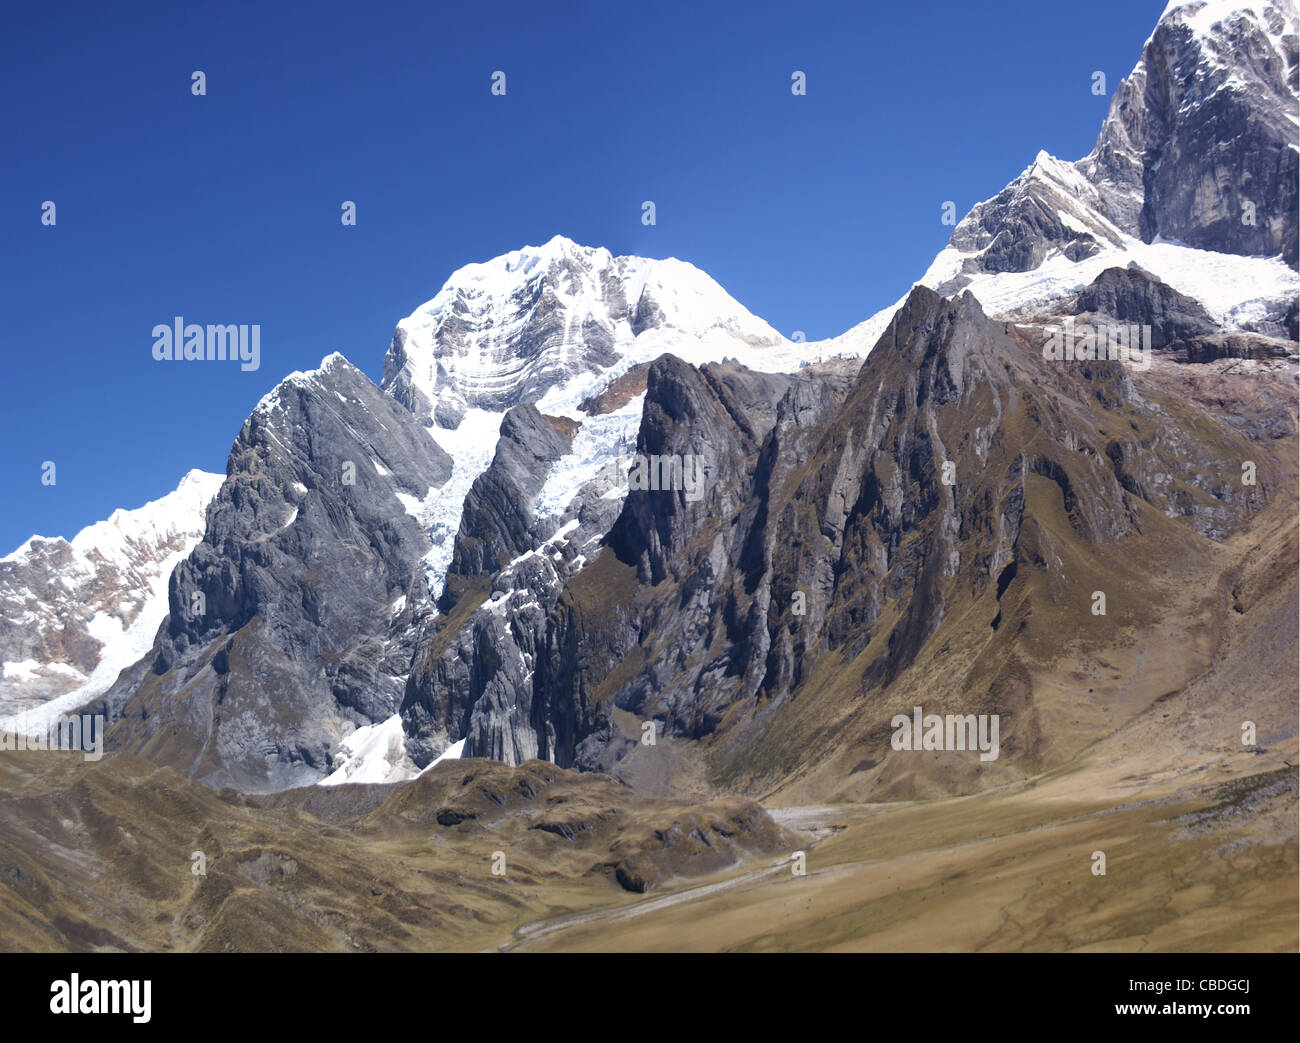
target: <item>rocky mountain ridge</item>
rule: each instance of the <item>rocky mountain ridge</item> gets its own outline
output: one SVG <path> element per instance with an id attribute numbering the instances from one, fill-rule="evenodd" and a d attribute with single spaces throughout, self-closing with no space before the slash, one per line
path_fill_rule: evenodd
<path id="1" fill-rule="evenodd" d="M 339 355 L 282 382 L 240 431 L 202 540 L 170 576 L 169 615 L 152 648 L 95 704 L 116 722 L 109 741 L 213 784 L 265 791 L 322 780 L 372 748 L 385 778 L 420 772 L 452 748 L 518 765 L 532 757 L 671 787 L 683 771 L 744 792 L 763 792 L 847 748 L 860 749 L 855 787 L 925 787 L 876 746 L 880 728 L 958 642 L 975 662 L 931 689 L 965 711 L 1012 713 L 1001 761 L 978 774 L 962 765 L 942 785 L 973 788 L 1069 754 L 1046 747 L 1034 718 L 1059 711 L 1040 664 L 1021 647 L 1047 626 L 1078 626 L 1092 591 L 1140 581 L 1107 548 L 1160 539 L 1193 559 L 1238 538 L 1286 488 L 1281 453 L 1295 433 L 1296 276 L 1284 184 L 1296 151 L 1281 138 L 1296 79 L 1294 6 L 1194 3 L 1171 5 L 1115 99 L 1092 156 L 1070 165 L 1043 154 L 1000 195 L 971 209 L 927 274 L 897 305 L 832 342 L 789 342 L 689 264 L 614 256 L 561 238 L 456 271 L 436 297 L 398 324 L 378 388 Z M 1152 351 L 1140 367 L 1092 356 L 1064 363 L 1047 358 L 1043 344 L 1066 324 L 1149 327 Z M 1222 222 L 1249 184 L 1265 226 L 1240 234 Z M 1220 188 L 1192 199 L 1178 189 L 1178 170 Z M 1215 165 L 1224 149 L 1240 149 L 1249 168 L 1235 173 Z M 808 706 L 843 725 L 829 738 L 810 723 Z M 1241 87 L 1223 61 L 1242 49 Z M 1109 720 L 1079 728 L 1089 742 L 1104 736 Z M 343 745 L 360 728 L 377 741 Z"/>
<path id="2" fill-rule="evenodd" d="M 106 690 L 121 670 L 145 654 L 167 611 L 166 587 L 171 572 L 203 536 L 207 508 L 222 483 L 222 476 L 194 470 L 184 476 L 176 490 L 135 510 L 116 510 L 108 519 L 85 528 L 70 540 L 34 536 L 0 562 L 0 718 L 55 705 L 71 709 Z"/>

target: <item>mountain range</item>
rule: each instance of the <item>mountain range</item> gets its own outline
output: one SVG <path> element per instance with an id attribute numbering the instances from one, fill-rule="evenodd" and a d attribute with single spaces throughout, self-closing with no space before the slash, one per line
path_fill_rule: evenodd
<path id="1" fill-rule="evenodd" d="M 500 761 L 497 793 L 548 770 L 545 786 L 583 787 L 568 772 L 609 781 L 589 802 L 755 800 L 777 807 L 911 802 L 998 793 L 1108 758 L 1143 777 L 1174 770 L 1157 745 L 1176 741 L 1184 771 L 1242 756 L 1241 721 L 1255 725 L 1254 751 L 1295 758 L 1298 187 L 1300 180 L 1300 25 L 1292 2 L 1171 2 L 1112 101 L 1092 153 L 1071 163 L 1040 152 L 1021 174 L 957 223 L 948 246 L 897 304 L 827 342 L 788 340 L 688 262 L 616 256 L 560 237 L 455 271 L 433 298 L 397 323 L 378 386 L 340 353 L 282 380 L 243 423 L 221 477 L 191 472 L 169 496 L 59 541 L 35 537 L 0 562 L 0 710 L 23 729 L 73 709 L 106 715 L 110 752 L 267 808 L 358 801 L 356 783 L 384 784 L 384 822 L 413 813 L 415 787 L 445 789 L 451 760 Z M 940 749 L 916 755 L 890 742 L 895 720 L 917 708 L 1002 721 L 996 760 Z M 718 835 L 750 830 L 769 854 L 793 844 L 751 804 L 729 804 Z M 606 867 L 642 891 L 664 876 L 652 854 Z M 489 815 L 439 790 L 430 806 L 445 827 Z M 607 811 L 562 827 L 613 839 L 628 812 Z M 1101 331 L 1080 357 L 1053 359 L 1045 347 L 1076 331 Z M 1127 361 L 1096 346 L 1139 330 Z M 646 460 L 663 484 L 643 482 Z"/>

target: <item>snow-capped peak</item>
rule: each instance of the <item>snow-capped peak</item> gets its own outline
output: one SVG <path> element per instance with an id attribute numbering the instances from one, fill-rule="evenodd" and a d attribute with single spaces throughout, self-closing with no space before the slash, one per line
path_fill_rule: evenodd
<path id="1" fill-rule="evenodd" d="M 1171 64 L 1180 74 L 1171 85 L 1185 104 L 1198 101 L 1220 90 L 1245 90 L 1252 84 L 1284 100 L 1295 100 L 1296 93 L 1289 71 L 1295 60 L 1297 34 L 1300 30 L 1300 15 L 1293 0 L 1171 0 L 1144 46 L 1143 54 L 1126 83 L 1145 81 L 1153 47 L 1160 39 L 1165 49 L 1179 48 L 1178 60 Z"/>
<path id="2" fill-rule="evenodd" d="M 438 297 L 424 306 L 427 310 L 446 293 L 475 291 L 488 295 L 510 294 L 519 283 L 539 269 L 566 258 L 572 258 L 588 265 L 594 265 L 610 259 L 609 251 L 602 248 L 587 248 L 561 235 L 557 234 L 541 246 L 525 246 L 483 262 L 471 262 L 454 271 L 444 284 Z"/>
<path id="3" fill-rule="evenodd" d="M 384 365 L 384 387 L 416 412 L 434 418 L 440 428 L 455 429 L 468 409 L 503 410 L 521 402 L 535 401 L 580 375 L 604 372 L 636 351 L 635 342 L 650 331 L 669 331 L 691 340 L 724 340 L 739 350 L 788 347 L 789 342 L 728 295 L 712 278 L 692 265 L 673 258 L 661 260 L 612 255 L 607 249 L 582 246 L 558 235 L 540 247 L 528 247 L 457 269 L 435 296 L 399 323 Z"/>
<path id="4" fill-rule="evenodd" d="M 1043 151 L 1000 194 L 971 208 L 921 281 L 946 296 L 971 289 L 989 314 L 1003 314 L 1078 290 L 1106 269 L 1135 263 L 1179 291 L 1195 298 L 1228 329 L 1281 330 L 1296 288 L 1297 101 L 1294 77 L 1297 15 L 1291 0 L 1179 0 L 1168 5 L 1129 77 L 1117 87 L 1093 151 L 1076 162 L 1064 162 Z M 1228 153 L 1242 158 L 1225 166 Z"/>
<path id="5" fill-rule="evenodd" d="M 272 407 L 278 400 L 281 391 L 288 386 L 298 384 L 309 383 L 322 374 L 329 372 L 341 365 L 351 366 L 350 362 L 342 353 L 335 351 L 324 357 L 319 366 L 311 370 L 290 372 L 274 387 L 261 398 L 254 409 L 254 413 L 262 412 Z"/>
<path id="6" fill-rule="evenodd" d="M 0 562 L 0 714 L 27 710 L 47 700 L 50 714 L 78 705 L 106 691 L 122 669 L 145 655 L 168 609 L 167 586 L 172 569 L 191 551 L 204 532 L 207 507 L 223 483 L 224 476 L 191 469 L 173 492 L 133 510 L 115 510 L 109 518 L 86 527 L 69 540 L 34 536 Z"/>
<path id="7" fill-rule="evenodd" d="M 179 531 L 190 532 L 225 479 L 222 475 L 191 469 L 183 477 L 174 491 L 134 509 L 115 509 L 106 520 L 93 523 L 81 530 L 69 541 L 59 537 L 48 538 L 35 534 L 14 550 L 0 559 L 0 563 L 21 562 L 35 550 L 47 544 L 68 544 L 76 555 L 96 554 L 108 561 L 124 562 L 129 558 L 132 545 L 162 540 Z"/>
<path id="8" fill-rule="evenodd" d="M 552 510 L 610 463 L 621 447 L 634 441 L 640 410 L 626 406 L 599 417 L 589 416 L 580 405 L 634 367 L 668 353 L 696 365 L 733 358 L 754 369 L 787 373 L 825 354 L 823 345 L 790 341 L 738 303 L 711 277 L 685 260 L 619 256 L 557 235 L 541 247 L 528 247 L 456 270 L 435 296 L 399 323 L 384 365 L 384 389 L 418 416 L 433 421 L 432 436 L 453 457 L 453 475 L 428 503 L 411 506 L 434 545 L 425 562 L 431 591 L 438 594 L 448 565 L 465 495 L 492 459 L 502 418 L 511 407 L 529 402 L 546 414 L 568 416 L 583 425 L 571 458 L 560 463 L 544 499 Z M 863 337 L 837 346 L 839 351 L 863 354 L 872 346 Z"/>
<path id="9" fill-rule="evenodd" d="M 1296 33 L 1297 15 L 1294 4 L 1287 2 L 1276 3 L 1263 0 L 1252 2 L 1240 0 L 1170 0 L 1158 21 L 1158 25 L 1186 25 L 1195 35 L 1208 38 L 1222 29 L 1223 23 L 1237 16 L 1254 19 L 1272 38 L 1279 38 L 1287 32 Z"/>

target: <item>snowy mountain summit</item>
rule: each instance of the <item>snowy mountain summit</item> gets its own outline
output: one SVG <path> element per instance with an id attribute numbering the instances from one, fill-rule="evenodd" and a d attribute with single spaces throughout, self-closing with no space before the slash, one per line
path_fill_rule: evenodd
<path id="1" fill-rule="evenodd" d="M 191 469 L 173 492 L 134 510 L 117 510 L 107 519 L 84 528 L 71 540 L 34 536 L 0 561 L 0 716 L 24 711 L 60 697 L 60 705 L 76 706 L 105 691 L 121 671 L 147 652 L 167 611 L 167 585 L 171 572 L 203 536 L 207 508 L 225 477 Z"/>
<path id="2" fill-rule="evenodd" d="M 873 620 L 904 618 L 888 645 L 903 663 L 941 623 L 945 579 L 974 560 L 990 563 L 965 589 L 982 589 L 1013 552 L 1025 515 L 1027 473 L 1091 492 L 1077 523 L 1087 540 L 1124 531 L 1138 495 L 1164 518 L 1187 517 L 1200 535 L 1219 539 L 1257 505 L 1238 484 L 1209 482 L 1223 470 L 1185 457 L 1201 436 L 1156 440 L 1166 460 L 1119 428 L 1092 451 L 1059 455 L 1053 447 L 1091 444 L 1104 416 L 1075 429 L 1052 426 L 1096 400 L 1148 419 L 1130 376 L 1043 368 L 1043 332 L 1067 321 L 1149 329 L 1157 377 L 1189 403 L 1207 394 L 1236 427 L 1223 433 L 1224 459 L 1246 459 L 1256 441 L 1292 436 L 1297 334 L 1297 13 L 1292 0 L 1171 3 L 1112 101 L 1092 153 L 1071 163 L 1042 152 L 996 196 L 971 208 L 913 291 L 839 337 L 819 344 L 788 340 L 688 262 L 613 254 L 560 237 L 455 270 L 434 297 L 397 322 L 378 387 L 339 353 L 286 378 L 260 401 L 233 444 L 225 478 L 186 492 L 184 522 L 140 524 L 132 537 L 118 515 L 71 542 L 33 540 L 0 564 L 0 652 L 9 702 L 100 697 L 117 748 L 147 754 L 212 784 L 268 791 L 320 781 L 394 781 L 455 754 L 612 770 L 636 743 L 621 734 L 612 706 L 693 740 L 730 727 L 763 700 L 790 700 L 826 649 L 854 649 Z M 942 439 L 991 482 L 988 453 L 1017 441 L 999 406 L 978 425 L 954 403 L 1020 403 L 1031 386 L 1072 405 L 1040 414 L 1041 455 L 1003 460 L 1004 476 L 955 528 L 948 506 L 923 553 L 903 480 L 925 485 L 944 461 Z M 697 492 L 630 483 L 632 456 L 691 466 Z M 1171 499 L 1163 491 L 1175 470 L 1211 484 Z M 989 547 L 952 543 L 967 531 L 998 533 Z M 786 618 L 795 591 L 822 609 Z M 955 495 L 944 482 L 921 505 L 951 505 Z M 816 618 L 824 637 L 796 640 Z M 902 596 L 917 610 L 881 607 Z"/>
<path id="3" fill-rule="evenodd" d="M 695 266 L 679 260 L 621 256 L 556 235 L 542 246 L 524 248 L 455 270 L 435 297 L 399 322 L 384 361 L 383 389 L 429 425 L 433 437 L 454 459 L 453 477 L 430 501 L 411 505 L 413 514 L 429 532 L 433 548 L 425 564 L 434 596 L 441 592 L 466 496 L 491 462 L 507 411 L 529 403 L 546 415 L 571 419 L 577 432 L 568 452 L 551 469 L 550 482 L 535 495 L 549 512 L 563 511 L 572 498 L 635 442 L 640 398 L 635 388 L 616 408 L 590 408 L 590 400 L 629 372 L 668 352 L 696 365 L 733 358 L 761 371 L 791 371 L 818 355 L 819 345 L 790 341 L 727 294 L 717 282 Z"/>
<path id="4" fill-rule="evenodd" d="M 1104 212 L 1121 230 L 1146 242 L 1173 240 L 1203 250 L 1242 255 L 1281 256 L 1294 269 L 1297 263 L 1297 128 L 1300 124 L 1297 10 L 1292 0 L 1193 0 L 1169 3 L 1132 73 L 1117 89 L 1093 152 L 1075 165 L 1100 192 Z"/>
<path id="5" fill-rule="evenodd" d="M 558 234 L 541 247 L 528 247 L 456 270 L 435 297 L 399 323 L 384 363 L 383 387 L 418 415 L 428 416 L 442 429 L 456 429 L 469 408 L 500 411 L 527 401 L 564 410 L 577 404 L 574 394 L 594 391 L 598 376 L 608 380 L 616 366 L 624 369 L 675 349 L 712 357 L 721 352 L 740 353 L 783 366 L 795 347 L 764 321 L 749 313 L 706 274 L 687 262 L 612 255 L 607 249 L 584 247 Z"/>
<path id="6" fill-rule="evenodd" d="M 948 296 L 969 288 L 990 312 L 1000 313 L 1079 290 L 1108 267 L 1136 264 L 1180 292 L 1198 298 L 1224 326 L 1274 334 L 1283 332 L 1294 291 L 1297 256 L 1297 181 L 1300 174 L 1297 12 L 1292 1 L 1243 3 L 1233 0 L 1195 0 L 1168 5 L 1132 73 L 1116 89 L 1093 151 L 1077 162 L 1062 161 L 1043 152 L 997 196 L 972 208 L 921 282 Z"/>

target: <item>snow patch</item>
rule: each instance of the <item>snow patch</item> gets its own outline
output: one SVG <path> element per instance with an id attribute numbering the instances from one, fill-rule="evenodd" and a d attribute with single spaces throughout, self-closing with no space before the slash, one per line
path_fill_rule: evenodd
<path id="1" fill-rule="evenodd" d="M 349 783 L 379 784 L 406 781 L 419 773 L 405 751 L 403 729 L 400 714 L 395 714 L 380 723 L 359 727 L 340 742 L 339 755 L 341 762 L 338 768 L 317 784 L 327 786 Z"/>
<path id="2" fill-rule="evenodd" d="M 1108 268 L 1128 266 L 1132 262 L 1181 293 L 1199 301 L 1217 322 L 1232 329 L 1264 317 L 1271 302 L 1297 293 L 1297 275 L 1281 259 L 1223 254 L 1165 241 L 1147 243 L 1125 236 L 1121 249 L 1105 249 L 1077 263 L 1058 253 L 1048 258 L 1039 268 L 1026 272 L 976 273 L 963 288 L 974 294 L 987 314 L 993 317 L 1082 290 Z M 937 256 L 920 283 L 936 289 L 955 277 L 966 255 L 949 246 Z"/>

